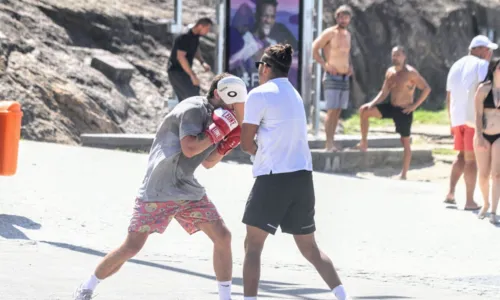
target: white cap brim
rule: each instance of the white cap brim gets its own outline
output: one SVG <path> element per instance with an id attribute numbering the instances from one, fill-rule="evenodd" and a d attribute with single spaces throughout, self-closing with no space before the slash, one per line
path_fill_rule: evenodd
<path id="1" fill-rule="evenodd" d="M 490 49 L 494 50 L 498 49 L 498 44 L 494 43 L 490 43 L 487 47 Z"/>

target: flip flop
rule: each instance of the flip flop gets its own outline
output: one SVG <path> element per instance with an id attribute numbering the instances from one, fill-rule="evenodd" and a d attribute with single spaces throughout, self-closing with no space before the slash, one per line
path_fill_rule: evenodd
<path id="1" fill-rule="evenodd" d="M 477 216 L 478 216 L 478 219 L 482 219 L 481 220 L 485 218 L 488 210 L 489 208 L 490 207 L 483 206 Z"/>
<path id="2" fill-rule="evenodd" d="M 466 208 L 465 206 L 464 211 L 474 211 L 478 210 L 482 208 L 482 206 L 478 206 L 477 208 Z"/>
<path id="3" fill-rule="evenodd" d="M 446 199 L 445 198 L 444 203 L 449 204 L 456 205 L 456 203 L 455 199 Z"/>
<path id="4" fill-rule="evenodd" d="M 489 220 L 491 224 L 497 225 L 498 223 L 498 221 L 496 217 L 496 213 L 490 213 L 490 217 Z"/>

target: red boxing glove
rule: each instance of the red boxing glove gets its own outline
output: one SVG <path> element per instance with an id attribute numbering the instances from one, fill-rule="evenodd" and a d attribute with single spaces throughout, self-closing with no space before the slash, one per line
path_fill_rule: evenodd
<path id="1" fill-rule="evenodd" d="M 238 127 L 228 134 L 225 139 L 222 140 L 219 144 L 217 149 L 218 153 L 222 155 L 226 155 L 229 151 L 237 147 L 240 143 L 240 139 L 241 131 L 239 125 Z"/>
<path id="2" fill-rule="evenodd" d="M 213 111 L 212 118 L 213 122 L 205 132 L 208 136 L 213 144 L 219 142 L 238 126 L 238 123 L 235 116 L 231 111 L 220 108 Z"/>

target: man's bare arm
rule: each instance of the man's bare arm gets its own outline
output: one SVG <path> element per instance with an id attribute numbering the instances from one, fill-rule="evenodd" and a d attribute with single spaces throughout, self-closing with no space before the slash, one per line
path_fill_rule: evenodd
<path id="1" fill-rule="evenodd" d="M 450 91 L 447 91 L 446 96 L 446 103 L 447 109 L 450 125 L 451 127 L 451 113 L 450 109 L 451 101 L 451 95 Z"/>
<path id="2" fill-rule="evenodd" d="M 214 149 L 210 154 L 202 163 L 203 166 L 207 169 L 209 169 L 213 167 L 219 162 L 221 161 L 224 156 L 217 151 L 217 149 Z"/>
<path id="3" fill-rule="evenodd" d="M 200 48 L 198 46 L 196 53 L 195 54 L 195 58 L 201 63 L 199 64 L 204 64 L 205 62 L 202 56 Z"/>
<path id="4" fill-rule="evenodd" d="M 446 102 L 448 114 L 448 116 L 451 124 L 451 114 L 450 110 L 451 100 L 451 95 L 450 91 L 447 91 L 446 96 Z"/>
<path id="5" fill-rule="evenodd" d="M 349 66 L 348 73 L 349 76 L 352 76 L 354 72 L 353 68 L 352 55 L 352 36 L 348 31 L 348 37 L 350 46 L 348 58 L 348 62 Z"/>
<path id="6" fill-rule="evenodd" d="M 429 85 L 425 79 L 421 76 L 419 72 L 415 71 L 412 72 L 416 85 L 416 87 L 421 90 L 421 92 L 419 98 L 415 103 L 415 107 L 419 107 L 427 98 L 429 95 L 431 91 L 431 89 Z"/>
<path id="7" fill-rule="evenodd" d="M 179 62 L 184 71 L 190 76 L 194 76 L 195 75 L 189 64 L 189 63 L 186 57 L 186 52 L 181 50 L 177 50 L 176 56 L 177 54 L 177 59 Z"/>
<path id="8" fill-rule="evenodd" d="M 203 132 L 195 136 L 185 136 L 181 141 L 181 150 L 184 155 L 189 158 L 197 155 L 201 153 L 210 147 L 212 143 L 209 137 Z"/>
<path id="9" fill-rule="evenodd" d="M 375 105 L 383 101 L 387 98 L 390 93 L 391 87 L 391 79 L 389 71 L 387 71 L 386 76 L 381 89 L 377 95 L 371 102 L 372 105 Z"/>
<path id="10" fill-rule="evenodd" d="M 332 29 L 328 29 L 324 31 L 314 40 L 312 47 L 313 57 L 314 60 L 324 68 L 326 67 L 326 63 L 321 54 L 320 50 L 322 50 L 331 40 L 333 32 Z"/>
<path id="11" fill-rule="evenodd" d="M 240 145 L 242 150 L 247 153 L 251 155 L 255 155 L 257 151 L 257 146 L 254 139 L 258 129 L 258 125 L 243 123 L 241 129 L 241 136 Z"/>

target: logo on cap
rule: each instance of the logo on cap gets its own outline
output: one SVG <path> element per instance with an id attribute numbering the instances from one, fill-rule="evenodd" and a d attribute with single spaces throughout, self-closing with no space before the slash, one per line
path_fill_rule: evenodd
<path id="1" fill-rule="evenodd" d="M 231 91 L 227 93 L 228 96 L 233 98 L 237 96 L 238 93 L 235 91 Z"/>

